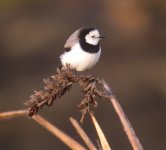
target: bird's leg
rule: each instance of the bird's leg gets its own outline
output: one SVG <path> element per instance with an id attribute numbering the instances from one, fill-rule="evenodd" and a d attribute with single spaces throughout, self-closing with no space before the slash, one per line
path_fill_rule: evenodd
<path id="1" fill-rule="evenodd" d="M 69 71 L 71 69 L 70 66 L 70 64 L 68 63 L 66 63 L 66 67 Z"/>
<path id="2" fill-rule="evenodd" d="M 60 65 L 58 68 L 61 70 L 63 70 L 63 65 Z"/>

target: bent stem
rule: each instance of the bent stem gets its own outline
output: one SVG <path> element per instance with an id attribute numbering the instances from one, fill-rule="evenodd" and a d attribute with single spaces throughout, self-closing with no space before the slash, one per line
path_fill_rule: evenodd
<path id="1" fill-rule="evenodd" d="M 100 126 L 99 125 L 99 124 L 96 119 L 92 112 L 89 112 L 90 115 L 93 123 L 96 129 L 96 131 L 100 140 L 101 145 L 103 150 L 111 150 L 111 148 L 102 130 Z"/>
<path id="2" fill-rule="evenodd" d="M 107 92 L 108 98 L 111 102 L 121 122 L 124 130 L 134 150 L 143 150 L 143 147 L 138 138 L 130 122 L 127 117 L 127 116 L 124 111 L 117 99 L 116 100 L 115 96 L 113 96 L 112 92 L 108 84 L 103 80 L 103 84 L 106 94 Z"/>
<path id="3" fill-rule="evenodd" d="M 88 136 L 85 132 L 81 127 L 79 124 L 74 118 L 70 117 L 70 121 L 75 129 L 76 129 L 77 132 L 82 139 L 89 149 L 90 150 L 97 150 L 97 149 L 92 142 Z"/>
<path id="4" fill-rule="evenodd" d="M 85 148 L 69 136 L 62 131 L 60 130 L 45 119 L 42 117 L 38 115 L 34 115 L 33 114 L 32 119 L 35 121 L 45 128 L 55 136 L 58 138 L 70 148 L 74 150 L 86 150 Z"/>
<path id="5" fill-rule="evenodd" d="M 23 109 L 25 110 L 20 110 L 12 111 L 4 112 L 0 113 L 0 120 L 3 119 L 8 119 L 16 117 L 25 116 L 27 116 L 29 112 L 29 110 L 27 109 Z"/>

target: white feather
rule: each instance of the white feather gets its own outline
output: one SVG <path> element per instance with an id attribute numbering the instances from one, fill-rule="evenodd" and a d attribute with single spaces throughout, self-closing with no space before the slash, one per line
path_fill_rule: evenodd
<path id="1" fill-rule="evenodd" d="M 73 45 L 73 46 L 69 52 L 64 52 L 60 57 L 61 62 L 64 68 L 65 67 L 66 69 L 66 64 L 69 64 L 71 69 L 76 69 L 78 71 L 84 71 L 89 69 L 93 67 L 98 61 L 101 53 L 101 49 L 96 53 L 89 53 L 82 50 L 78 41 L 77 43 Z"/>
<path id="2" fill-rule="evenodd" d="M 97 30 L 93 30 L 89 32 L 90 33 L 86 35 L 85 38 L 86 42 L 93 45 L 97 45 L 99 42 L 100 38 L 99 37 L 100 35 L 98 30 L 96 29 Z"/>

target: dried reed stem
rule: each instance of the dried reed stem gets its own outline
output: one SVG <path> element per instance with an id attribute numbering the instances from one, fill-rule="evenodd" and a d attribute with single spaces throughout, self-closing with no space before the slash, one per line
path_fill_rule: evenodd
<path id="1" fill-rule="evenodd" d="M 111 148 L 104 134 L 97 121 L 93 114 L 93 113 L 90 112 L 90 115 L 92 120 L 95 127 L 100 140 L 101 145 L 103 150 L 111 150 Z"/>
<path id="2" fill-rule="evenodd" d="M 35 121 L 45 128 L 58 138 L 70 148 L 74 150 L 87 150 L 84 147 L 74 140 L 69 136 L 60 130 L 45 119 L 42 117 L 38 115 L 33 115 L 32 117 L 34 121 Z"/>
<path id="3" fill-rule="evenodd" d="M 77 132 L 85 143 L 89 149 L 90 150 L 97 150 L 97 149 L 94 145 L 90 139 L 84 131 L 79 124 L 75 119 L 71 117 L 70 120 L 72 124 L 76 130 Z"/>
<path id="4" fill-rule="evenodd" d="M 107 83 L 103 80 L 103 84 L 106 92 L 118 116 L 122 124 L 124 130 L 134 150 L 143 150 L 143 147 L 140 142 L 131 124 L 126 115 L 117 99 L 116 100 L 115 96 L 112 95 L 112 92 L 110 88 Z"/>
<path id="5" fill-rule="evenodd" d="M 140 142 L 137 136 L 126 115 L 118 101 L 113 94 L 110 88 L 107 83 L 103 80 L 96 78 L 92 75 L 79 75 L 73 72 L 70 69 L 66 70 L 62 70 L 58 68 L 57 70 L 57 74 L 49 79 L 44 80 L 45 85 L 44 90 L 40 91 L 34 91 L 34 94 L 30 96 L 30 99 L 25 104 L 30 108 L 27 110 L 22 110 L 0 113 L 0 119 L 12 118 L 13 117 L 26 116 L 26 115 L 30 116 L 38 123 L 44 127 L 57 137 L 62 141 L 69 147 L 76 150 L 85 150 L 85 148 L 63 132 L 61 131 L 39 115 L 36 115 L 40 109 L 41 109 L 45 106 L 51 106 L 56 99 L 64 95 L 68 91 L 69 91 L 74 83 L 77 83 L 81 87 L 82 91 L 83 97 L 79 106 L 82 114 L 81 122 L 83 120 L 87 112 L 91 112 L 92 107 L 93 108 L 97 107 L 97 103 L 96 98 L 105 98 L 110 100 L 122 124 L 124 130 L 134 150 L 143 150 L 143 147 Z M 101 144 L 104 150 L 109 150 L 111 149 L 102 131 L 93 114 L 89 113 L 95 126 L 100 139 Z M 94 146 L 90 141 L 87 136 L 79 126 L 74 120 L 71 119 L 77 131 L 85 142 L 91 149 L 96 150 Z"/>
<path id="6" fill-rule="evenodd" d="M 17 117 L 23 116 L 27 116 L 29 112 L 29 110 L 25 110 L 27 109 L 23 110 L 19 110 L 13 111 L 4 112 L 0 113 L 0 119 L 7 119 Z"/>

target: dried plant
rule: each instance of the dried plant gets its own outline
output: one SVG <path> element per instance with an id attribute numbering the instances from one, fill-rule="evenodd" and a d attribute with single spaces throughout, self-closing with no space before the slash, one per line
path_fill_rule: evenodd
<path id="1" fill-rule="evenodd" d="M 51 106 L 56 99 L 62 96 L 68 91 L 69 91 L 74 83 L 77 83 L 81 88 L 82 94 L 83 92 L 83 97 L 80 104 L 79 103 L 80 110 L 82 114 L 81 120 L 82 122 L 87 112 L 91 110 L 93 107 L 97 107 L 97 102 L 96 98 L 105 98 L 106 96 L 101 79 L 97 78 L 96 78 L 92 75 L 79 75 L 74 71 L 73 71 L 68 67 L 67 71 L 62 69 L 57 68 L 57 74 L 51 77 L 51 79 L 43 79 L 45 86 L 43 91 L 34 91 L 34 94 L 30 96 L 29 100 L 25 102 L 25 105 L 29 107 L 29 116 L 33 116 L 33 115 L 38 113 L 39 109 L 42 109 L 44 105 L 49 106 Z"/>
<path id="2" fill-rule="evenodd" d="M 106 138 L 95 117 L 92 112 L 92 108 L 97 107 L 97 98 L 107 98 L 112 104 L 114 109 L 118 116 L 120 120 L 124 130 L 134 150 L 143 150 L 143 147 L 140 142 L 136 134 L 127 117 L 120 104 L 113 94 L 108 84 L 102 79 L 96 78 L 92 75 L 79 75 L 75 72 L 69 69 L 69 66 L 67 70 L 57 69 L 57 74 L 51 77 L 51 79 L 44 79 L 45 86 L 43 91 L 34 91 L 34 94 L 30 96 L 29 100 L 24 103 L 28 106 L 28 109 L 14 111 L 4 112 L 0 113 L 0 120 L 10 118 L 22 116 L 31 116 L 34 121 L 41 125 L 53 134 L 58 138 L 71 149 L 85 150 L 86 148 L 81 145 L 69 136 L 55 126 L 39 115 L 34 115 L 38 113 L 39 109 L 43 108 L 43 106 L 51 106 L 55 100 L 59 97 L 63 96 L 68 90 L 70 90 L 73 84 L 76 83 L 80 86 L 82 91 L 83 97 L 80 104 L 79 103 L 80 110 L 82 114 L 81 120 L 82 122 L 87 112 L 89 112 L 90 116 L 98 134 L 100 143 L 99 149 L 108 150 L 112 150 Z M 81 127 L 75 119 L 70 118 L 70 120 L 77 132 L 86 144 L 89 150 L 95 150 L 97 149 L 91 141 L 86 133 Z"/>

